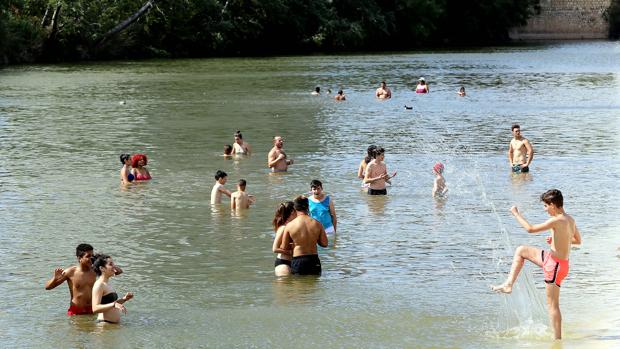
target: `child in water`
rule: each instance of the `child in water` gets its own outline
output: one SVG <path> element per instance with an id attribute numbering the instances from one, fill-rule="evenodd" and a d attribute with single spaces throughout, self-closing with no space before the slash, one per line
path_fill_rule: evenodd
<path id="1" fill-rule="evenodd" d="M 448 190 L 446 184 L 444 176 L 443 178 L 444 165 L 438 161 L 433 168 L 433 172 L 435 175 L 434 186 L 433 184 L 432 195 L 434 197 L 442 197 L 446 194 Z"/>
<path id="2" fill-rule="evenodd" d="M 461 86 L 461 87 L 458 92 L 458 95 L 462 97 L 466 96 L 466 94 L 464 86 Z"/>
<path id="3" fill-rule="evenodd" d="M 491 287 L 495 292 L 511 293 L 513 285 L 517 278 L 526 260 L 530 261 L 543 269 L 546 286 L 547 302 L 550 320 L 554 331 L 554 339 L 561 339 L 561 315 L 559 304 L 560 285 L 569 272 L 569 257 L 571 246 L 581 244 L 581 236 L 574 219 L 564 211 L 562 193 L 556 189 L 551 189 L 541 195 L 541 200 L 544 204 L 544 210 L 552 217 L 542 224 L 531 225 L 521 214 L 515 205 L 510 210 L 520 224 L 530 233 L 536 233 L 551 230 L 551 235 L 546 239 L 550 246 L 549 252 L 530 246 L 519 246 L 515 252 L 509 276 L 503 284 Z"/>
<path id="4" fill-rule="evenodd" d="M 231 157 L 232 155 L 233 147 L 231 145 L 227 144 L 224 147 L 224 152 L 222 156 L 227 157 Z"/>
<path id="5" fill-rule="evenodd" d="M 246 193 L 245 191 L 247 183 L 245 179 L 240 179 L 237 184 L 237 191 L 231 194 L 231 209 L 248 209 L 255 201 L 254 196 Z"/>
<path id="6" fill-rule="evenodd" d="M 212 189 L 211 196 L 211 204 L 221 204 L 221 197 L 222 193 L 231 198 L 231 193 L 228 189 L 224 188 L 224 185 L 227 181 L 227 175 L 224 171 L 218 170 L 215 175 L 216 182 Z"/>

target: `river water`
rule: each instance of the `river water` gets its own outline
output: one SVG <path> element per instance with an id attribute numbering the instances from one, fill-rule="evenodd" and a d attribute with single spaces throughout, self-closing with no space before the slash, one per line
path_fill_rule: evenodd
<path id="1" fill-rule="evenodd" d="M 620 347 L 620 204 L 616 197 L 620 170 L 620 42 L 585 42 L 472 50 L 365 55 L 209 59 L 18 66 L 0 70 L 0 335 L 3 347 L 48 347 L 369 348 L 614 348 Z M 561 290 L 564 341 L 553 343 L 548 325 L 541 270 L 527 266 L 511 296 L 493 294 L 488 287 L 506 278 L 514 248 L 522 244 L 546 247 L 544 235 L 526 234 L 507 210 L 515 203 L 532 223 L 548 219 L 537 197 L 551 187 L 564 191 L 566 209 L 576 220 L 584 241 L 571 252 L 571 271 Z M 338 232 L 328 248 L 320 250 L 324 273 L 320 278 L 277 279 L 273 273 L 271 218 L 278 203 L 309 191 L 310 179 L 322 179 L 326 191 L 333 197 L 338 216 Z M 70 299 L 65 285 L 48 292 L 43 287 L 55 267 L 73 266 L 75 246 L 83 241 L 93 244 L 96 250 L 110 254 L 126 273 L 111 280 L 118 293 L 135 293 L 121 325 L 97 325 L 91 316 L 68 318 L 65 314 Z M 399 171 L 386 198 L 370 197 L 360 191 L 355 171 L 369 144 L 384 146 L 388 171 Z M 241 177 L 248 181 L 247 191 L 257 196 L 256 206 L 242 214 L 232 214 L 226 206 L 212 207 L 209 202 L 214 172 L 220 168 L 229 174 L 228 189 Z M 511 124 L 517 122 L 535 147 L 535 158 L 528 176 L 512 176 L 506 156 Z M 124 190 L 119 187 L 119 153 L 146 152 L 153 181 Z M 269 175 L 265 160 L 274 135 L 284 136 L 286 152 L 296 161 L 286 175 Z M 256 153 L 248 158 L 226 160 L 219 155 L 238 129 Z M 431 198 L 434 162 L 444 161 L 450 196 L 441 202 Z M 313 87 L 344 89 L 349 100 L 338 103 L 330 97 L 311 97 Z M 383 79 L 393 89 L 393 99 L 382 103 L 373 98 L 374 90 Z M 430 83 L 430 95 L 411 93 L 420 75 Z M 461 99 L 456 92 L 462 84 L 469 95 Z"/>

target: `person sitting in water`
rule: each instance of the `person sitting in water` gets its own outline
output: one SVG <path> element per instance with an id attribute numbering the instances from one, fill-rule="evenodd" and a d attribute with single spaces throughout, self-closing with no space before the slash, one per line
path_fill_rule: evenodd
<path id="1" fill-rule="evenodd" d="M 458 95 L 462 97 L 466 96 L 466 94 L 464 86 L 461 86 L 460 90 L 458 91 Z"/>
<path id="2" fill-rule="evenodd" d="M 223 156 L 226 158 L 231 157 L 232 155 L 233 150 L 233 146 L 228 144 L 227 143 L 224 147 L 224 151 L 222 155 Z"/>
<path id="3" fill-rule="evenodd" d="M 292 245 L 285 249 L 280 248 L 282 241 L 283 234 L 286 224 L 296 218 L 296 213 L 294 209 L 294 205 L 292 201 L 285 202 L 282 202 L 278 207 L 276 211 L 272 222 L 275 232 L 275 236 L 272 248 L 273 253 L 277 253 L 274 265 L 275 269 L 275 276 L 286 276 L 291 274 L 291 267 L 292 253 L 291 255 Z"/>
<path id="4" fill-rule="evenodd" d="M 322 182 L 316 179 L 311 181 L 310 187 L 312 194 L 308 199 L 310 216 L 321 223 L 327 234 L 336 234 L 337 219 L 333 201 L 330 196 L 325 194 L 323 191 Z"/>
<path id="5" fill-rule="evenodd" d="M 446 184 L 444 176 L 443 178 L 444 165 L 439 162 L 434 165 L 433 169 L 433 173 L 434 173 L 436 177 L 434 181 L 432 192 L 432 197 L 442 197 L 446 194 L 448 190 Z"/>
<path id="6" fill-rule="evenodd" d="M 311 94 L 314 96 L 319 96 L 320 94 L 320 87 L 317 86 L 313 92 Z"/>
<path id="7" fill-rule="evenodd" d="M 378 147 L 374 145 L 370 145 L 367 149 L 367 154 L 365 158 L 361 161 L 359 166 L 358 169 L 358 175 L 357 173 L 358 178 L 362 180 L 361 186 L 362 190 L 367 190 L 367 189 L 369 185 L 368 183 L 364 183 L 363 179 L 364 179 L 367 166 L 373 159 L 374 155 L 374 151 Z"/>
<path id="8" fill-rule="evenodd" d="M 391 89 L 387 87 L 386 82 L 382 81 L 379 88 L 376 90 L 375 94 L 376 98 L 381 99 L 390 99 L 392 96 Z"/>
<path id="9" fill-rule="evenodd" d="M 233 143 L 233 147 L 232 154 L 235 155 L 250 155 L 251 151 L 250 145 L 246 142 L 243 139 L 243 137 L 240 131 L 238 129 L 234 135 L 235 142 Z"/>
<path id="10" fill-rule="evenodd" d="M 339 90 L 335 96 L 334 99 L 338 101 L 344 101 L 346 100 L 346 96 L 344 94 L 343 90 Z"/>
<path id="11" fill-rule="evenodd" d="M 418 79 L 418 84 L 416 87 L 416 91 L 414 91 L 418 94 L 422 94 L 429 93 L 429 88 L 424 78 L 422 77 Z"/>
<path id="12" fill-rule="evenodd" d="M 143 154 L 134 154 L 131 159 L 132 172 L 135 181 L 146 181 L 152 179 L 151 175 L 145 166 L 147 165 L 148 161 L 147 156 Z"/>
<path id="13" fill-rule="evenodd" d="M 131 172 L 131 155 L 127 154 L 121 154 L 120 156 L 120 160 L 123 165 L 122 169 L 120 171 L 121 184 L 127 185 L 134 181 L 134 176 Z"/>
<path id="14" fill-rule="evenodd" d="M 212 188 L 211 197 L 211 204 L 221 204 L 221 197 L 222 193 L 231 198 L 232 193 L 223 186 L 227 181 L 227 175 L 224 171 L 218 170 L 215 175 L 216 182 Z"/>
<path id="15" fill-rule="evenodd" d="M 129 292 L 119 299 L 117 294 L 109 283 L 110 278 L 115 275 L 116 266 L 109 255 L 99 254 L 93 257 L 93 269 L 97 276 L 99 276 L 92 289 L 92 312 L 98 314 L 97 322 L 116 323 L 120 323 L 120 312 L 127 313 L 124 303 L 133 298 L 133 294 Z"/>
<path id="16" fill-rule="evenodd" d="M 250 195 L 245 192 L 247 183 L 245 179 L 240 179 L 237 184 L 237 191 L 231 194 L 231 209 L 248 209 L 255 201 L 254 195 Z"/>

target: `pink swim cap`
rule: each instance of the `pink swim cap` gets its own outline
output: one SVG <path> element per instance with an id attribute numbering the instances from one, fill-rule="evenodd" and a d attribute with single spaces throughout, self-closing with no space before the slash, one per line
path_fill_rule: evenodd
<path id="1" fill-rule="evenodd" d="M 438 173 L 442 173 L 444 169 L 444 165 L 441 163 L 439 162 L 434 165 L 433 170 Z"/>

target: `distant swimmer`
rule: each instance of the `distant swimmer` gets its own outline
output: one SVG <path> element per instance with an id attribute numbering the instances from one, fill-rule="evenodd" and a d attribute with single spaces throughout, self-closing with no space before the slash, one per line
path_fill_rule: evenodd
<path id="1" fill-rule="evenodd" d="M 564 211 L 562 193 L 556 189 L 551 189 L 541 195 L 541 200 L 544 204 L 544 210 L 552 217 L 542 224 L 531 225 L 521 214 L 515 205 L 510 210 L 520 224 L 530 233 L 537 233 L 550 230 L 552 235 L 546 239 L 550 246 L 549 252 L 530 246 L 519 246 L 515 252 L 509 276 L 503 284 L 491 287 L 495 292 L 510 293 L 526 259 L 543 269 L 549 315 L 554 332 L 555 339 L 561 339 L 561 314 L 559 305 L 560 285 L 569 272 L 569 257 L 571 246 L 581 244 L 581 236 L 574 219 Z"/>
<path id="2" fill-rule="evenodd" d="M 227 144 L 224 146 L 224 150 L 222 156 L 224 156 L 226 158 L 231 157 L 232 155 L 233 148 L 232 145 Z"/>
<path id="3" fill-rule="evenodd" d="M 462 85 L 458 92 L 458 95 L 462 97 L 466 96 L 465 87 L 463 86 Z"/>
<path id="4" fill-rule="evenodd" d="M 432 195 L 434 197 L 444 197 L 448 190 L 445 180 L 443 176 L 444 166 L 442 163 L 438 162 L 433 166 L 433 172 L 435 175 L 434 186 L 433 184 Z"/>
<path id="5" fill-rule="evenodd" d="M 132 172 L 135 181 L 146 181 L 152 179 L 152 178 L 148 170 L 145 166 L 147 165 L 148 161 L 147 156 L 143 154 L 134 154 L 131 159 L 132 165 Z"/>
<path id="6" fill-rule="evenodd" d="M 418 83 L 416 87 L 416 91 L 414 91 L 418 94 L 425 94 L 430 92 L 429 89 L 428 85 L 426 83 L 425 79 L 422 77 L 420 77 L 418 81 Z"/>
<path id="7" fill-rule="evenodd" d="M 322 182 L 316 179 L 311 181 L 310 186 L 313 195 L 308 198 L 309 204 L 309 212 L 311 217 L 317 220 L 321 223 L 327 234 L 336 234 L 337 220 L 333 199 L 328 195 L 323 192 Z"/>
<path id="8" fill-rule="evenodd" d="M 129 154 L 121 154 L 120 156 L 120 160 L 123 165 L 122 170 L 121 168 L 120 174 L 121 184 L 127 185 L 132 183 L 134 180 L 134 176 L 131 172 L 131 155 Z"/>
<path id="9" fill-rule="evenodd" d="M 358 169 L 358 175 L 357 173 L 358 178 L 362 180 L 361 186 L 363 190 L 367 190 L 369 186 L 369 184 L 364 182 L 365 175 L 367 166 L 374 158 L 374 151 L 376 150 L 377 146 L 373 145 L 370 145 L 367 149 L 367 154 L 365 158 L 361 161 L 359 166 Z"/>
<path id="10" fill-rule="evenodd" d="M 241 131 L 238 130 L 234 135 L 234 140 L 232 154 L 235 155 L 250 155 L 251 151 L 250 145 L 246 142 L 243 139 L 243 135 L 242 137 Z"/>
<path id="11" fill-rule="evenodd" d="M 273 140 L 274 146 L 270 151 L 268 155 L 268 166 L 272 172 L 286 172 L 290 165 L 294 164 L 293 159 L 288 159 L 286 154 L 283 149 L 284 142 L 283 138 L 279 136 L 275 136 Z"/>
<path id="12" fill-rule="evenodd" d="M 379 88 L 376 90 L 375 94 L 376 98 L 381 99 L 389 99 L 392 97 L 392 93 L 390 88 L 388 88 L 385 81 L 382 81 Z"/>
<path id="13" fill-rule="evenodd" d="M 310 94 L 314 96 L 319 96 L 320 94 L 320 87 L 317 86 L 313 92 Z"/>
<path id="14" fill-rule="evenodd" d="M 227 175 L 225 171 L 218 170 L 214 176 L 216 181 L 212 189 L 211 196 L 211 204 L 219 204 L 222 202 L 221 199 L 222 193 L 231 198 L 231 192 L 223 186 L 227 181 Z"/>
<path id="15" fill-rule="evenodd" d="M 133 293 L 129 292 L 119 299 L 118 295 L 109 283 L 111 277 L 118 275 L 114 272 L 117 268 L 110 256 L 102 254 L 94 255 L 93 268 L 95 273 L 99 276 L 92 289 L 92 312 L 99 314 L 96 322 L 115 323 L 120 323 L 120 313 L 126 313 L 127 311 L 124 305 L 127 301 L 133 299 Z"/>
<path id="16" fill-rule="evenodd" d="M 508 153 L 509 160 L 513 173 L 525 173 L 529 172 L 529 167 L 533 159 L 534 155 L 533 147 L 532 146 L 528 139 L 524 138 L 521 134 L 520 126 L 517 124 L 513 124 L 511 130 L 512 130 L 513 138 L 510 143 Z"/>
<path id="17" fill-rule="evenodd" d="M 247 193 L 245 191 L 247 183 L 245 179 L 240 179 L 237 184 L 237 191 L 231 194 L 231 209 L 248 209 L 255 201 L 254 196 Z"/>
<path id="18" fill-rule="evenodd" d="M 346 97 L 343 91 L 344 90 L 339 90 L 335 96 L 334 99 L 338 101 L 345 101 L 346 99 Z"/>
<path id="19" fill-rule="evenodd" d="M 291 274 L 291 264 L 292 256 L 291 252 L 294 246 L 290 245 L 284 249 L 280 248 L 285 227 L 289 222 L 296 218 L 296 213 L 294 209 L 294 203 L 290 201 L 280 203 L 277 209 L 273 221 L 273 226 L 276 233 L 272 248 L 273 253 L 277 253 L 274 265 L 275 267 L 275 276 L 286 276 Z"/>
<path id="20" fill-rule="evenodd" d="M 368 194 L 371 195 L 387 195 L 386 183 L 390 183 L 390 179 L 397 175 L 395 171 L 391 176 L 387 173 L 387 165 L 383 162 L 384 158 L 384 149 L 381 147 L 377 147 L 373 153 L 373 160 L 367 165 L 364 179 L 364 183 L 369 183 Z"/>
<path id="21" fill-rule="evenodd" d="M 322 247 L 328 247 L 328 239 L 324 229 L 320 222 L 310 217 L 308 213 L 309 205 L 307 197 L 299 196 L 294 201 L 294 207 L 297 217 L 286 225 L 283 234 L 282 242 L 280 246 L 281 250 L 290 250 L 292 244 L 292 252 L 291 273 L 294 275 L 320 275 L 322 271 L 321 264 L 318 254 L 317 244 Z"/>

